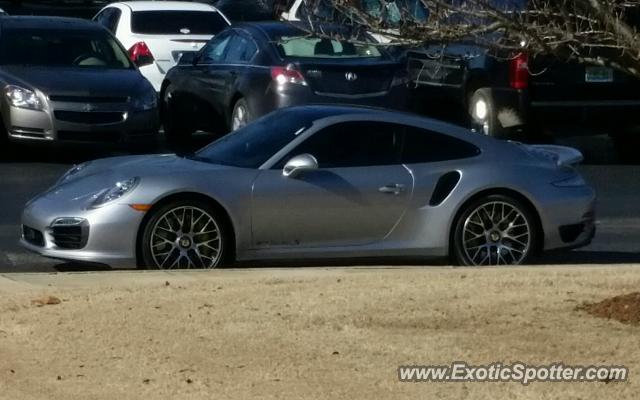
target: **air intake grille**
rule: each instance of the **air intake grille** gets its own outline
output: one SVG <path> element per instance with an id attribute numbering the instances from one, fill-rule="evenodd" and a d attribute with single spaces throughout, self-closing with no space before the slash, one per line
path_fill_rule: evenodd
<path id="1" fill-rule="evenodd" d="M 86 246 L 88 240 L 89 230 L 88 224 L 86 221 L 81 224 L 68 226 L 52 226 L 51 230 L 51 234 L 54 243 L 58 248 L 65 249 L 80 249 Z"/>

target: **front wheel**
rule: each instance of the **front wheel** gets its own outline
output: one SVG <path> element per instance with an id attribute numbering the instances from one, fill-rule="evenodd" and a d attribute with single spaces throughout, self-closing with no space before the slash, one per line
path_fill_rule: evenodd
<path id="1" fill-rule="evenodd" d="M 194 130 L 191 126 L 191 124 L 186 115 L 184 104 L 181 104 L 181 99 L 176 96 L 170 85 L 164 92 L 161 100 L 162 104 L 161 115 L 162 123 L 167 139 L 171 145 L 184 145 L 188 140 Z"/>
<path id="2" fill-rule="evenodd" d="M 475 266 L 508 265 L 516 265 L 526 263 L 534 253 L 538 245 L 538 230 L 534 216 L 527 206 L 512 197 L 501 195 L 489 195 L 474 201 L 466 207 L 456 222 L 453 240 L 453 255 L 458 265 Z"/>
<path id="3" fill-rule="evenodd" d="M 231 118 L 229 126 L 232 132 L 243 127 L 253 120 L 248 105 L 244 98 L 239 98 L 241 99 L 237 100 L 232 111 Z"/>
<path id="4" fill-rule="evenodd" d="M 468 102 L 472 128 L 482 134 L 498 138 L 505 138 L 507 135 L 507 131 L 502 125 L 498 117 L 498 111 L 490 89 L 486 88 L 481 88 L 474 91 L 469 98 Z"/>
<path id="5" fill-rule="evenodd" d="M 205 202 L 196 200 L 182 200 L 169 203 L 155 210 L 145 227 L 141 244 L 141 251 L 144 267 L 155 269 L 191 268 L 203 268 L 207 269 L 219 267 L 223 263 L 226 252 L 226 233 L 224 221 L 217 210 Z"/>

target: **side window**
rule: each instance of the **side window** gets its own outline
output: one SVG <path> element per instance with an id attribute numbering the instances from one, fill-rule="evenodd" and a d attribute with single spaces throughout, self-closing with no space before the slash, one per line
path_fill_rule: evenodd
<path id="1" fill-rule="evenodd" d="M 93 20 L 108 29 L 108 23 L 110 15 L 112 14 L 113 8 L 109 8 L 102 10 L 99 14 L 94 17 Z"/>
<path id="2" fill-rule="evenodd" d="M 257 48 L 253 40 L 242 35 L 234 35 L 231 40 L 229 45 L 229 49 L 226 56 L 226 61 L 229 63 L 237 63 L 241 64 L 248 63 L 253 57 L 257 51 Z"/>
<path id="3" fill-rule="evenodd" d="M 117 29 L 121 14 L 121 12 L 119 9 L 113 8 L 111 14 L 108 19 L 107 24 L 109 24 L 105 27 L 110 30 L 112 34 L 116 34 Z"/>
<path id="4" fill-rule="evenodd" d="M 405 132 L 402 149 L 402 162 L 406 164 L 426 163 L 459 159 L 472 157 L 477 155 L 481 152 L 476 146 L 463 140 L 446 135 L 415 127 L 407 126 Z"/>
<path id="5" fill-rule="evenodd" d="M 316 133 L 302 143 L 280 162 L 282 168 L 288 159 L 299 154 L 308 153 L 316 157 L 320 168 L 335 168 L 373 166 L 399 164 L 399 142 L 402 131 L 402 126 L 388 123 L 355 121 L 339 123 L 328 127 Z"/>
<path id="6" fill-rule="evenodd" d="M 206 64 L 219 63 L 223 61 L 225 52 L 227 48 L 231 38 L 231 34 L 223 34 L 215 37 L 212 41 L 207 44 L 203 50 L 202 55 L 197 64 Z"/>

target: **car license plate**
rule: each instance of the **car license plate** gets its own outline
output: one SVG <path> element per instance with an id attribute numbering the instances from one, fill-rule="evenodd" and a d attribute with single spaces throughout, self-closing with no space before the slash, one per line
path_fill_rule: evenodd
<path id="1" fill-rule="evenodd" d="M 587 66 L 585 72 L 585 82 L 613 82 L 613 71 L 611 68 L 603 67 L 595 67 Z"/>

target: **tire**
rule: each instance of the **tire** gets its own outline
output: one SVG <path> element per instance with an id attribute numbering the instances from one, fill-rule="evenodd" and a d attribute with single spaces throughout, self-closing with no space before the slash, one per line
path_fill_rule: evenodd
<path id="1" fill-rule="evenodd" d="M 640 157 L 638 154 L 638 149 L 640 145 L 640 132 L 631 132 L 623 132 L 610 135 L 619 162 L 626 164 L 634 164 L 640 162 Z"/>
<path id="2" fill-rule="evenodd" d="M 244 98 L 239 98 L 235 103 L 231 115 L 229 122 L 229 130 L 232 132 L 236 130 L 241 128 L 253 120 L 252 115 L 247 102 Z"/>
<path id="3" fill-rule="evenodd" d="M 228 255 L 233 252 L 227 248 L 231 242 L 226 234 L 231 231 L 227 228 L 226 220 L 215 207 L 204 201 L 193 199 L 172 201 L 154 210 L 144 227 L 139 253 L 142 257 L 142 266 L 151 269 L 192 268 L 218 268 L 228 262 Z M 205 231 L 198 233 L 192 233 L 196 231 Z M 193 220 L 196 224 L 192 225 Z"/>
<path id="4" fill-rule="evenodd" d="M 164 91 L 162 95 L 162 111 L 161 115 L 162 123 L 168 141 L 171 146 L 182 146 L 187 144 L 194 130 L 189 122 L 189 118 L 186 114 L 184 104 L 181 104 L 183 100 L 176 96 L 173 90 L 173 86 L 169 85 Z"/>
<path id="5" fill-rule="evenodd" d="M 453 260 L 456 264 L 464 266 L 526 264 L 539 248 L 540 229 L 535 215 L 528 206 L 512 197 L 503 195 L 487 195 L 473 201 L 465 206 L 455 223 L 452 246 Z M 509 228 L 507 224 L 511 222 L 513 226 Z"/>
<path id="6" fill-rule="evenodd" d="M 472 128 L 482 134 L 500 139 L 507 137 L 508 131 L 503 128 L 499 120 L 497 111 L 490 88 L 481 88 L 474 91 L 470 96 L 468 102 L 469 112 Z"/>

